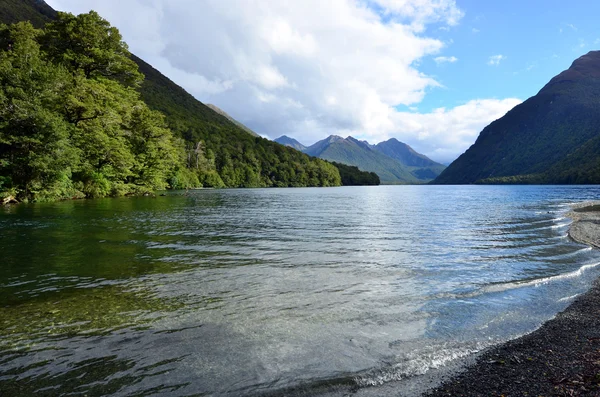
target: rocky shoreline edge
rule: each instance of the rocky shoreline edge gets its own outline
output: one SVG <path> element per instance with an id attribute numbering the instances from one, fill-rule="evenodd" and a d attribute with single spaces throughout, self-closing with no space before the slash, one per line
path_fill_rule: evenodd
<path id="1" fill-rule="evenodd" d="M 468 366 L 464 371 L 424 395 L 430 397 L 455 396 L 502 396 L 506 397 L 521 396 L 600 396 L 600 279 L 597 279 L 590 290 L 577 298 L 569 307 L 544 324 L 537 330 L 529 334 L 482 352 L 473 364 Z M 568 235 L 575 241 L 600 248 L 600 202 L 590 202 L 574 206 L 567 216 L 573 219 Z"/>

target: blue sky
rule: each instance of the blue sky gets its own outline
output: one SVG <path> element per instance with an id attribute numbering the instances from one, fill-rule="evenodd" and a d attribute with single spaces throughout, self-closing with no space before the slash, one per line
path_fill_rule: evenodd
<path id="1" fill-rule="evenodd" d="M 571 65 L 575 59 L 591 50 L 600 49 L 600 32 L 597 18 L 600 14 L 600 2 L 575 0 L 571 2 L 551 0 L 519 1 L 510 0 L 498 1 L 459 0 L 456 5 L 465 13 L 459 24 L 448 29 L 438 26 L 428 26 L 429 33 L 444 42 L 447 46 L 441 51 L 441 55 L 459 59 L 453 63 L 437 64 L 432 56 L 422 60 L 419 70 L 435 78 L 444 88 L 433 88 L 418 106 L 419 111 L 426 112 L 438 107 L 453 107 L 474 98 L 499 98 L 514 97 L 525 99 L 534 95 L 554 76 Z M 497 65 L 488 65 L 489 57 L 502 54 L 503 58 Z"/>
<path id="2" fill-rule="evenodd" d="M 132 52 L 144 59 L 204 103 L 214 104 L 265 137 L 273 139 L 285 134 L 307 145 L 331 135 L 352 136 L 375 143 L 394 137 L 439 162 L 450 162 L 467 149 L 485 126 L 540 90 L 551 78 L 565 69 L 578 57 L 600 47 L 600 31 L 596 20 L 600 12 L 600 1 L 514 0 L 493 1 L 479 0 L 232 0 L 46 0 L 55 9 L 77 13 L 96 10 L 121 31 Z"/>

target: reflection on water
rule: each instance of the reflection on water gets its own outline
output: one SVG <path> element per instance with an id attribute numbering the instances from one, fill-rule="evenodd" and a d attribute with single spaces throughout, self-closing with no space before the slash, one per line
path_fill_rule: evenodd
<path id="1" fill-rule="evenodd" d="M 0 209 L 0 253 L 0 389 L 3 395 L 57 394 L 116 395 L 232 395 L 340 393 L 364 387 L 378 395 L 401 391 L 405 381 L 490 345 L 530 332 L 585 291 L 599 272 L 599 253 L 569 240 L 566 235 L 570 220 L 564 217 L 570 203 L 596 198 L 599 187 L 455 186 L 385 186 L 320 189 L 205 190 L 163 197 L 96 200 L 17 206 Z"/>

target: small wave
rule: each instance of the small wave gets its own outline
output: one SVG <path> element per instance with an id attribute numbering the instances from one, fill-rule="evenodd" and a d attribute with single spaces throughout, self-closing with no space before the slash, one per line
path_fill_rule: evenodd
<path id="1" fill-rule="evenodd" d="M 591 251 L 594 248 L 590 247 L 585 247 L 571 252 L 560 255 L 549 256 L 542 259 L 547 260 L 557 260 L 574 257 L 582 253 Z"/>
<path id="2" fill-rule="evenodd" d="M 525 281 L 519 281 L 495 284 L 489 285 L 482 288 L 481 291 L 485 293 L 488 292 L 501 292 L 513 289 L 534 286 L 544 285 L 552 282 L 579 277 L 580 277 L 587 271 L 596 267 L 600 266 L 600 262 L 586 265 L 574 271 L 558 275 L 545 277 L 537 279 Z"/>
<path id="3" fill-rule="evenodd" d="M 559 299 L 558 302 L 560 302 L 569 301 L 574 299 L 580 295 L 581 294 L 576 294 L 571 296 L 570 296 Z"/>
<path id="4" fill-rule="evenodd" d="M 549 240 L 558 240 L 565 239 L 569 238 L 569 237 L 568 233 L 565 233 L 558 236 L 546 238 Z"/>
<path id="5" fill-rule="evenodd" d="M 566 223 L 561 223 L 554 225 L 550 226 L 550 228 L 554 229 L 558 229 L 566 227 L 570 225 L 571 225 L 572 222 L 564 222 Z"/>
<path id="6" fill-rule="evenodd" d="M 557 229 L 563 228 L 566 226 L 570 225 L 570 223 L 566 224 L 551 225 L 538 227 L 527 229 L 527 232 L 540 231 L 540 230 Z"/>
<path id="7" fill-rule="evenodd" d="M 386 383 L 422 375 L 433 369 L 440 368 L 454 361 L 478 352 L 492 344 L 479 342 L 474 347 L 450 347 L 432 346 L 426 351 L 416 351 L 409 354 L 401 361 L 388 367 L 357 376 L 354 380 L 359 387 L 366 387 L 379 386 Z"/>
<path id="8" fill-rule="evenodd" d="M 503 282 L 485 285 L 473 291 L 459 293 L 445 292 L 436 294 L 431 297 L 434 299 L 464 299 L 476 297 L 488 293 L 494 293 L 507 291 L 520 288 L 535 287 L 557 281 L 579 277 L 583 275 L 587 271 L 596 267 L 600 266 L 600 262 L 586 265 L 574 271 L 562 274 L 535 279 L 522 281 Z M 588 248 L 584 248 L 568 255 L 572 255 L 584 251 L 588 250 Z"/>

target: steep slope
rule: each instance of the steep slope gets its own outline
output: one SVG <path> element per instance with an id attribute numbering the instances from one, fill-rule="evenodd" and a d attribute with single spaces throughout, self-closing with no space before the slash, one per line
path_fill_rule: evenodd
<path id="1" fill-rule="evenodd" d="M 252 136 L 233 122 L 206 106 L 151 66 L 136 56 L 131 56 L 146 77 L 140 89 L 141 96 L 151 109 L 157 110 L 165 114 L 167 124 L 176 136 L 183 138 L 186 142 L 189 157 L 204 157 L 203 163 L 209 170 L 201 182 L 206 186 L 246 187 L 255 186 L 319 186 L 336 185 L 340 183 L 339 171 L 332 165 L 266 139 Z M 57 13 L 42 0 L 1 0 L 0 5 L 0 23 L 12 23 L 24 20 L 28 20 L 38 27 L 51 20 Z"/>
<path id="2" fill-rule="evenodd" d="M 282 136 L 274 140 L 276 142 L 285 146 L 287 146 L 295 149 L 300 151 L 304 151 L 307 147 L 302 144 L 296 140 L 285 135 Z"/>
<path id="3" fill-rule="evenodd" d="M 596 151 L 600 132 L 600 51 L 592 51 L 573 62 L 571 67 L 554 78 L 535 95 L 486 127 L 472 146 L 446 169 L 434 182 L 442 184 L 485 183 L 572 183 L 580 178 L 582 183 L 600 183 L 600 152 Z"/>
<path id="4" fill-rule="evenodd" d="M 48 22 L 56 16 L 56 11 L 49 6 L 42 0 L 2 0 L 0 3 L 0 23 L 10 24 L 22 21 L 30 21 L 34 26 L 39 27 Z"/>
<path id="5" fill-rule="evenodd" d="M 406 166 L 386 155 L 373 149 L 367 142 L 357 140 L 352 137 L 344 138 L 332 135 L 325 139 L 316 143 L 305 150 L 306 153 L 326 160 L 345 164 L 355 166 L 364 171 L 374 172 L 380 177 L 381 183 L 388 184 L 415 183 L 425 183 L 433 178 L 421 178 L 414 173 L 420 168 Z"/>
<path id="6" fill-rule="evenodd" d="M 417 176 L 421 179 L 434 179 L 447 167 L 430 159 L 426 156 L 417 152 L 408 145 L 399 141 L 395 137 L 371 147 L 377 150 L 407 166 L 421 168 L 413 172 Z"/>
<path id="7" fill-rule="evenodd" d="M 261 136 L 240 122 L 236 120 L 223 110 L 218 107 L 215 105 L 211 104 L 207 104 L 206 106 L 217 113 L 227 118 L 227 119 L 235 124 L 242 129 L 247 132 L 251 135 L 255 137 Z"/>

